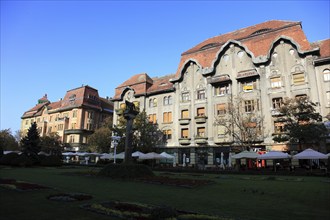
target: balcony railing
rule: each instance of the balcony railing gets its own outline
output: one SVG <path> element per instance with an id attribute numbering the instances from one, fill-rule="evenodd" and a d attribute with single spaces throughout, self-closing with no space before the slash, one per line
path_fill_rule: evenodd
<path id="1" fill-rule="evenodd" d="M 191 142 L 191 138 L 179 138 L 179 143 L 182 145 L 189 145 Z"/>
<path id="2" fill-rule="evenodd" d="M 206 123 L 207 116 L 203 115 L 205 116 L 196 116 L 195 119 L 196 123 Z"/>
<path id="3" fill-rule="evenodd" d="M 209 138 L 206 137 L 196 136 L 195 139 L 195 143 L 198 144 L 206 144 L 207 143 L 207 139 Z"/>
<path id="4" fill-rule="evenodd" d="M 189 124 L 191 119 L 189 118 L 181 118 L 183 119 L 179 119 L 180 126 L 181 125 L 188 125 Z"/>

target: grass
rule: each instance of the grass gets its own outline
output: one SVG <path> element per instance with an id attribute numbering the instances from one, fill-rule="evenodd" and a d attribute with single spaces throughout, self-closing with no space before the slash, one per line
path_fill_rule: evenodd
<path id="1" fill-rule="evenodd" d="M 330 199 L 330 179 L 326 177 L 318 177 L 306 176 L 302 177 L 292 176 L 266 176 L 209 174 L 195 175 L 187 173 L 166 173 L 158 172 L 157 175 L 167 175 L 174 178 L 182 178 L 205 179 L 215 181 L 215 184 L 190 189 L 179 187 L 149 184 L 140 182 L 115 180 L 104 177 L 97 177 L 93 175 L 80 175 L 97 173 L 97 168 L 80 167 L 74 168 L 14 168 L 0 167 L 0 178 L 12 178 L 27 181 L 51 187 L 53 188 L 29 192 L 19 192 L 12 190 L 0 188 L 0 210 L 1 216 L 8 220 L 25 219 L 77 219 L 81 220 L 96 219 L 112 219 L 109 217 L 90 212 L 80 208 L 82 204 L 115 200 L 127 202 L 135 202 L 153 205 L 162 205 L 171 206 L 177 209 L 227 217 L 239 220 L 290 219 L 308 220 L 313 219 L 328 219 L 330 215 L 329 203 Z M 59 202 L 47 200 L 47 196 L 55 193 L 82 193 L 92 195 L 93 200 L 73 202 Z"/>

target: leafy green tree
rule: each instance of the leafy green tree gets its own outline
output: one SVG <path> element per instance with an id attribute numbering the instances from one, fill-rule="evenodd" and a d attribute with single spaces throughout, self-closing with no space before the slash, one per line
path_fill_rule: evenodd
<path id="1" fill-rule="evenodd" d="M 93 134 L 89 137 L 87 150 L 91 151 L 92 152 L 97 152 L 102 153 L 109 152 L 110 150 L 111 140 L 112 132 L 111 127 L 112 129 L 112 117 L 111 119 L 110 117 L 105 119 L 100 128 L 96 129 Z"/>
<path id="2" fill-rule="evenodd" d="M 4 150 L 10 150 L 12 151 L 19 150 L 19 146 L 18 143 L 15 138 L 12 134 L 10 129 L 5 129 L 0 131 L 0 155 L 2 155 Z"/>
<path id="3" fill-rule="evenodd" d="M 40 143 L 41 151 L 53 155 L 61 156 L 62 151 L 62 147 L 60 139 L 60 136 L 55 132 L 53 132 L 46 136 L 40 137 Z"/>
<path id="4" fill-rule="evenodd" d="M 26 136 L 21 139 L 21 146 L 24 153 L 28 155 L 37 155 L 39 151 L 40 153 L 41 148 L 40 143 L 40 136 L 38 131 L 36 122 L 35 122 L 31 124 L 31 125 Z"/>
<path id="5" fill-rule="evenodd" d="M 158 145 L 163 143 L 163 133 L 159 129 L 157 124 L 150 123 L 147 115 L 144 109 L 143 111 L 138 114 L 134 120 L 133 126 L 133 130 L 134 130 L 132 143 L 133 151 L 149 152 L 154 151 L 154 147 Z M 112 128 L 112 131 L 116 133 L 116 135 L 123 137 L 119 142 L 117 147 L 117 151 L 123 151 L 125 146 L 125 138 L 124 138 L 126 130 L 126 121 L 122 115 L 119 119 L 118 125 Z"/>
<path id="6" fill-rule="evenodd" d="M 284 129 L 288 135 L 276 135 L 272 140 L 279 142 L 288 141 L 291 143 L 299 144 L 300 150 L 303 144 L 319 144 L 323 140 L 324 140 L 328 132 L 325 126 L 322 122 L 322 116 L 317 112 L 315 108 L 316 104 L 309 100 L 309 98 L 305 96 L 297 98 L 286 98 L 283 102 L 281 106 L 278 110 L 285 124 Z"/>

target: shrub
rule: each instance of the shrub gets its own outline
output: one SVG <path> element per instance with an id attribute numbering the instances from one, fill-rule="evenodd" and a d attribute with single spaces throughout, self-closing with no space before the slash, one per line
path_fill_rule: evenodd
<path id="1" fill-rule="evenodd" d="M 122 163 L 124 164 L 109 164 L 102 169 L 99 173 L 99 175 L 106 176 L 114 178 L 129 179 L 133 179 L 137 178 L 154 176 L 154 174 L 151 169 L 151 168 L 145 165 L 141 164 L 128 164 Z"/>
<path id="2" fill-rule="evenodd" d="M 0 164 L 5 165 L 11 165 L 12 161 L 15 159 L 19 157 L 20 156 L 16 153 L 12 153 L 14 152 L 6 154 L 5 154 L 0 157 Z"/>
<path id="3" fill-rule="evenodd" d="M 16 166 L 24 167 L 28 166 L 32 166 L 34 164 L 32 159 L 28 156 L 26 154 L 22 154 L 20 155 L 16 158 L 11 161 L 11 165 Z"/>
<path id="4" fill-rule="evenodd" d="M 49 155 L 51 156 L 44 156 L 41 158 L 40 165 L 43 166 L 60 166 L 62 165 L 62 161 L 59 157 L 54 155 Z"/>
<path id="5" fill-rule="evenodd" d="M 163 207 L 156 207 L 152 209 L 150 217 L 152 218 L 150 219 L 165 219 L 177 217 L 178 213 L 177 212 L 174 208 L 166 206 L 161 206 Z"/>

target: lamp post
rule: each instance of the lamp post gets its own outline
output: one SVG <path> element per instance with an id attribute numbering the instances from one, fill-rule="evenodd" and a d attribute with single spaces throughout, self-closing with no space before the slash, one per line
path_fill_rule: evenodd
<path id="1" fill-rule="evenodd" d="M 112 137 L 111 146 L 112 147 L 114 148 L 114 165 L 116 162 L 116 148 L 118 144 L 118 141 L 122 138 L 119 136 L 112 136 L 111 139 Z"/>

